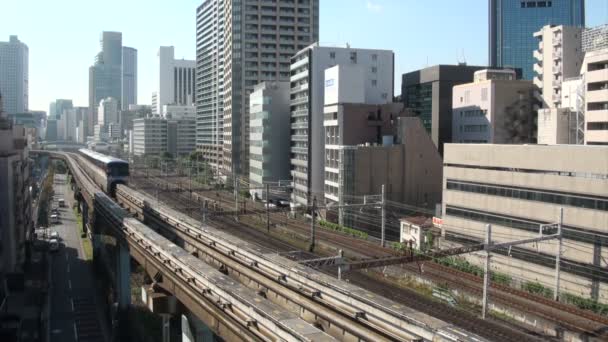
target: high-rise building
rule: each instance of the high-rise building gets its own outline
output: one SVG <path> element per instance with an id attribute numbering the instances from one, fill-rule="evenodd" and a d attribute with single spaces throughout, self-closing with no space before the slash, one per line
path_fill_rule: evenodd
<path id="1" fill-rule="evenodd" d="M 100 41 L 101 51 L 96 55 L 94 64 L 89 69 L 89 102 L 91 121 L 98 122 L 97 115 L 97 108 L 101 100 L 106 98 L 111 97 L 120 101 L 122 97 L 122 33 L 118 32 L 109 32 L 102 32 Z"/>
<path id="2" fill-rule="evenodd" d="M 452 141 L 462 143 L 525 144 L 536 142 L 535 118 L 536 114 L 534 106 L 536 102 L 533 96 L 534 87 L 531 81 L 516 79 L 516 73 L 512 70 L 487 70 L 475 71 L 474 82 L 453 86 L 453 98 Z"/>
<path id="3" fill-rule="evenodd" d="M 290 58 L 299 50 L 318 40 L 319 30 L 319 0 L 267 2 L 223 0 L 206 0 L 197 10 L 197 70 L 199 82 L 197 100 L 197 144 L 202 151 L 207 151 L 208 159 L 213 158 L 221 143 L 222 152 L 215 155 L 215 164 L 221 163 L 224 170 L 238 174 L 248 174 L 249 135 L 248 98 L 255 85 L 263 81 L 288 81 L 290 77 Z M 220 122 L 223 123 L 223 137 L 220 137 Z M 223 93 L 223 98 L 218 94 Z"/>
<path id="4" fill-rule="evenodd" d="M 19 40 L 17 36 L 10 36 L 8 42 L 0 42 L 0 91 L 4 105 L 4 113 L 11 114 L 22 113 L 28 111 L 29 95 L 29 51 L 28 46 Z"/>
<path id="5" fill-rule="evenodd" d="M 130 105 L 137 104 L 137 49 L 123 46 L 122 49 L 122 85 L 121 110 L 127 110 Z"/>
<path id="6" fill-rule="evenodd" d="M 147 118 L 134 119 L 133 123 L 133 153 L 138 156 L 149 155 L 159 155 L 167 151 L 167 120 L 157 117 L 151 117 Z"/>
<path id="7" fill-rule="evenodd" d="M 443 154 L 443 147 L 444 143 L 452 142 L 452 106 L 453 86 L 473 82 L 475 72 L 488 68 L 480 66 L 469 66 L 465 64 L 459 65 L 438 65 L 403 74 L 401 94 L 405 107 L 410 110 L 417 116 L 419 116 L 421 120 L 441 154 Z"/>
<path id="8" fill-rule="evenodd" d="M 325 70 L 336 65 L 351 66 L 350 71 L 364 83 L 359 87 L 347 87 L 344 93 L 353 92 L 360 95 L 358 102 L 370 104 L 382 104 L 392 101 L 394 90 L 394 52 L 387 50 L 355 49 L 348 47 L 338 47 L 320 46 L 315 43 L 297 53 L 291 60 L 291 91 L 290 95 L 291 115 L 291 162 L 294 189 L 292 195 L 292 204 L 297 205 L 309 205 L 315 196 L 320 202 L 323 198 L 324 181 L 325 145 L 323 124 L 324 120 L 325 88 L 334 84 L 336 79 L 325 79 Z M 346 77 L 349 73 L 345 72 L 339 77 Z"/>
<path id="9" fill-rule="evenodd" d="M 156 90 L 152 96 L 156 98 L 153 102 L 153 114 L 163 115 L 165 114 L 162 110 L 164 105 L 181 105 L 190 106 L 194 104 L 194 97 L 196 89 L 196 63 L 194 60 L 174 59 L 174 46 L 161 46 L 158 51 L 157 58 L 158 63 L 157 68 Z"/>
<path id="10" fill-rule="evenodd" d="M 224 88 L 224 13 L 224 0 L 206 0 L 197 9 L 197 45 L 196 68 L 197 75 L 196 90 L 197 124 L 196 144 L 198 150 L 202 152 L 208 162 L 213 166 L 219 169 L 222 163 L 223 123 L 223 108 L 224 102 L 223 98 Z"/>
<path id="11" fill-rule="evenodd" d="M 502 67 L 521 68 L 524 79 L 531 80 L 534 75 L 532 67 L 534 63 L 533 52 L 538 46 L 538 42 L 532 35 L 546 25 L 563 25 L 579 27 L 585 27 L 585 13 L 584 0 L 553 0 L 549 1 L 489 0 L 489 62 L 492 67 Z"/>
<path id="12" fill-rule="evenodd" d="M 585 54 L 581 71 L 582 75 L 582 86 L 584 90 L 585 132 L 585 144 L 594 145 L 608 145 L 608 25 L 598 26 L 584 31 L 582 36 L 583 40 L 583 50 Z"/>

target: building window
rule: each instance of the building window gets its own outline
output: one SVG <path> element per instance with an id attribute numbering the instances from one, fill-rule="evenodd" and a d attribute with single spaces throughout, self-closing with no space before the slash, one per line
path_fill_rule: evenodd
<path id="1" fill-rule="evenodd" d="M 357 63 L 357 52 L 350 52 L 350 59 L 352 63 Z"/>
<path id="2" fill-rule="evenodd" d="M 372 80 L 371 83 L 373 87 L 376 87 L 377 85 L 377 80 Z"/>
<path id="3" fill-rule="evenodd" d="M 377 73 L 377 67 L 372 67 L 371 69 L 372 73 Z"/>
<path id="4" fill-rule="evenodd" d="M 377 54 L 372 54 L 372 61 L 377 61 Z"/>
<path id="5" fill-rule="evenodd" d="M 334 52 L 330 52 L 329 56 L 330 56 L 331 59 L 335 59 L 336 55 L 336 53 Z"/>

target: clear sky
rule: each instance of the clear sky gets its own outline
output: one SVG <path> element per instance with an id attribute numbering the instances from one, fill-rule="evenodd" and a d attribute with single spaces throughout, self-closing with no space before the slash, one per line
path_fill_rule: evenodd
<path id="1" fill-rule="evenodd" d="M 3 15 L 0 21 L 0 41 L 7 41 L 9 35 L 16 35 L 29 46 L 30 58 L 29 82 L 30 86 L 30 109 L 48 111 L 49 102 L 59 98 L 73 99 L 76 106 L 88 106 L 88 69 L 99 49 L 100 31 L 122 31 L 123 45 L 138 48 L 138 104 L 150 104 L 156 51 L 160 45 L 175 45 L 176 58 L 195 59 L 195 10 L 202 0 L 3 0 L 0 9 Z M 487 0 L 320 0 L 320 43 L 337 44 L 349 43 L 353 47 L 364 48 L 393 49 L 396 55 L 396 93 L 400 92 L 400 75 L 405 72 L 440 63 L 451 64 L 462 61 L 472 64 L 487 64 Z M 587 0 L 587 27 L 608 23 L 608 0 Z"/>

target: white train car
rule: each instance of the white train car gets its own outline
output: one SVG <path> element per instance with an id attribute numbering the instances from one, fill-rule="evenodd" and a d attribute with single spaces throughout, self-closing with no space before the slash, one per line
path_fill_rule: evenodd
<path id="1" fill-rule="evenodd" d="M 129 163 L 126 161 L 99 153 L 88 149 L 80 149 L 79 152 L 80 159 L 84 161 L 81 163 L 87 173 L 102 190 L 111 196 L 114 196 L 116 184 L 127 184 L 129 173 Z"/>

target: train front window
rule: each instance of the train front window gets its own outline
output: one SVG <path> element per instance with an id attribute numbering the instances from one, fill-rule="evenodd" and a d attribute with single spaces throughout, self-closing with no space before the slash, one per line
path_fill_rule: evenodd
<path id="1" fill-rule="evenodd" d="M 114 177 L 124 177 L 129 176 L 129 168 L 128 164 L 120 163 L 114 163 L 116 164 L 111 164 L 109 167 L 110 172 L 109 174 Z"/>

